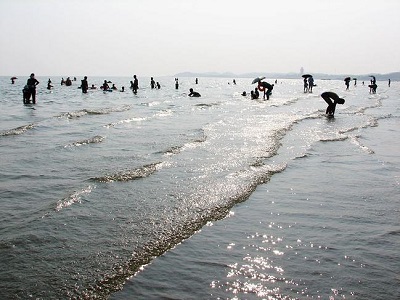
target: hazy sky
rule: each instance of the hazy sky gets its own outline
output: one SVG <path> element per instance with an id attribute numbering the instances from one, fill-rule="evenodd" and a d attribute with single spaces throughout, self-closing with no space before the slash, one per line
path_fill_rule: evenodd
<path id="1" fill-rule="evenodd" d="M 34 71 L 37 76 L 58 75 L 80 75 L 151 76 L 172 75 L 182 71 L 203 72 L 209 71 L 243 73 L 256 71 L 267 72 L 298 72 L 302 66 L 306 72 L 340 74 L 365 74 L 371 72 L 384 73 L 400 71 L 400 0 L 369 1 L 365 0 L 153 0 L 0 0 L 0 28 L 1 32 L 0 63 L 0 75 L 28 75 Z"/>

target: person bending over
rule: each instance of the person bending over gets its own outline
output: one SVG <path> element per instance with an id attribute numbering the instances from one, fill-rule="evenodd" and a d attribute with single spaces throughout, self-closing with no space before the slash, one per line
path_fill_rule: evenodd
<path id="1" fill-rule="evenodd" d="M 336 106 L 336 104 L 344 104 L 345 102 L 345 100 L 344 99 L 339 97 L 336 93 L 332 92 L 325 92 L 321 94 L 321 96 L 325 101 L 328 105 L 327 109 L 326 110 L 326 115 L 329 117 L 334 117 L 335 110 Z"/>

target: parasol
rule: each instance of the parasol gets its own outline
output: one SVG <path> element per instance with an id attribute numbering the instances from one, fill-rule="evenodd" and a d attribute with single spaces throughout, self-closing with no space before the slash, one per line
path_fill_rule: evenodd
<path id="1" fill-rule="evenodd" d="M 252 84 L 257 83 L 266 78 L 267 77 L 259 77 L 255 78 L 252 82 Z"/>

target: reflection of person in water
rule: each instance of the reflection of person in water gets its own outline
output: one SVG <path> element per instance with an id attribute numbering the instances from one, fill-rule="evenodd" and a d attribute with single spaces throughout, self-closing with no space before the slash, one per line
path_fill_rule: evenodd
<path id="1" fill-rule="evenodd" d="M 325 92 L 321 94 L 321 96 L 325 101 L 328 105 L 326 112 L 327 116 L 330 117 L 334 117 L 335 110 L 336 106 L 336 104 L 344 104 L 345 102 L 345 100 L 339 97 L 336 93 L 330 92 Z"/>
<path id="2" fill-rule="evenodd" d="M 187 95 L 190 97 L 201 97 L 201 95 L 197 92 L 195 92 L 191 87 L 189 91 L 191 92 Z"/>

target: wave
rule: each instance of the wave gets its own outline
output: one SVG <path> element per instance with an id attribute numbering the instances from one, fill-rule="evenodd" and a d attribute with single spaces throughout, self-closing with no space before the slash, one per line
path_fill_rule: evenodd
<path id="1" fill-rule="evenodd" d="M 121 107 L 111 108 L 105 108 L 96 110 L 84 109 L 78 111 L 70 112 L 63 113 L 55 117 L 60 118 L 66 118 L 70 119 L 77 118 L 87 115 L 99 115 L 108 114 L 114 112 L 121 112 L 129 110 L 132 107 L 128 105 L 125 105 Z"/>
<path id="2" fill-rule="evenodd" d="M 160 152 L 161 153 L 168 156 L 178 154 L 187 149 L 192 149 L 196 147 L 201 143 L 205 142 L 206 140 L 206 136 L 205 135 L 204 137 L 188 142 L 183 145 L 179 146 L 173 146 L 169 148 L 164 151 Z"/>
<path id="3" fill-rule="evenodd" d="M 123 286 L 127 279 L 143 270 L 143 266 L 148 265 L 155 258 L 160 256 L 167 251 L 191 236 L 203 227 L 210 224 L 210 222 L 222 219 L 228 216 L 231 208 L 236 204 L 247 200 L 257 187 L 258 185 L 266 182 L 271 178 L 273 174 L 281 172 L 286 169 L 286 165 L 262 165 L 234 173 L 228 176 L 231 187 L 237 187 L 230 189 L 222 188 L 222 191 L 229 191 L 229 193 L 220 195 L 217 183 L 212 190 L 218 193 L 212 196 L 218 198 L 223 197 L 222 201 L 217 201 L 215 206 L 202 208 L 194 207 L 190 208 L 190 214 L 183 211 L 176 212 L 184 217 L 184 221 L 177 224 L 164 224 L 162 230 L 158 230 L 152 238 L 152 239 L 132 250 L 131 256 L 127 261 L 114 265 L 112 270 L 105 273 L 89 288 L 74 291 L 79 298 L 90 299 L 94 298 L 105 299 L 113 292 L 120 290 Z M 189 197 L 201 199 L 204 195 L 204 189 L 209 191 L 209 186 L 203 186 Z M 250 180 L 244 184 L 243 177 Z M 241 185 L 235 185 L 239 181 Z M 221 185 L 225 185 L 222 181 Z"/>
<path id="4" fill-rule="evenodd" d="M 95 181 L 108 183 L 118 181 L 116 182 L 121 182 L 135 180 L 148 177 L 157 171 L 162 167 L 163 163 L 161 162 L 151 164 L 142 166 L 138 168 L 131 170 L 124 171 L 109 175 L 104 175 L 106 176 L 92 178 L 92 180 L 96 180 Z"/>
<path id="5" fill-rule="evenodd" d="M 1 136 L 19 135 L 24 133 L 29 130 L 34 128 L 35 126 L 35 124 L 31 123 L 33 124 L 30 124 L 22 126 L 12 129 L 1 132 L 0 135 Z"/>
<path id="6" fill-rule="evenodd" d="M 72 143 L 65 146 L 63 147 L 75 147 L 83 145 L 92 144 L 101 143 L 105 138 L 105 137 L 97 135 L 91 138 L 75 142 Z"/>
<path id="7" fill-rule="evenodd" d="M 359 147 L 360 149 L 369 154 L 374 154 L 375 152 L 373 150 L 366 146 L 361 143 L 359 139 L 361 137 L 359 136 L 355 136 L 351 137 L 351 142 Z"/>
<path id="8" fill-rule="evenodd" d="M 92 186 L 89 186 L 81 190 L 77 191 L 74 192 L 63 199 L 58 201 L 56 206 L 54 210 L 58 212 L 64 208 L 68 207 L 75 203 L 81 203 L 81 196 L 84 194 L 88 194 L 92 192 L 92 190 L 96 187 Z"/>
<path id="9" fill-rule="evenodd" d="M 139 122 L 147 120 L 147 118 L 143 117 L 135 117 L 127 119 L 126 119 L 115 122 L 110 123 L 106 125 L 103 126 L 107 128 L 114 127 L 121 124 L 135 122 Z"/>

